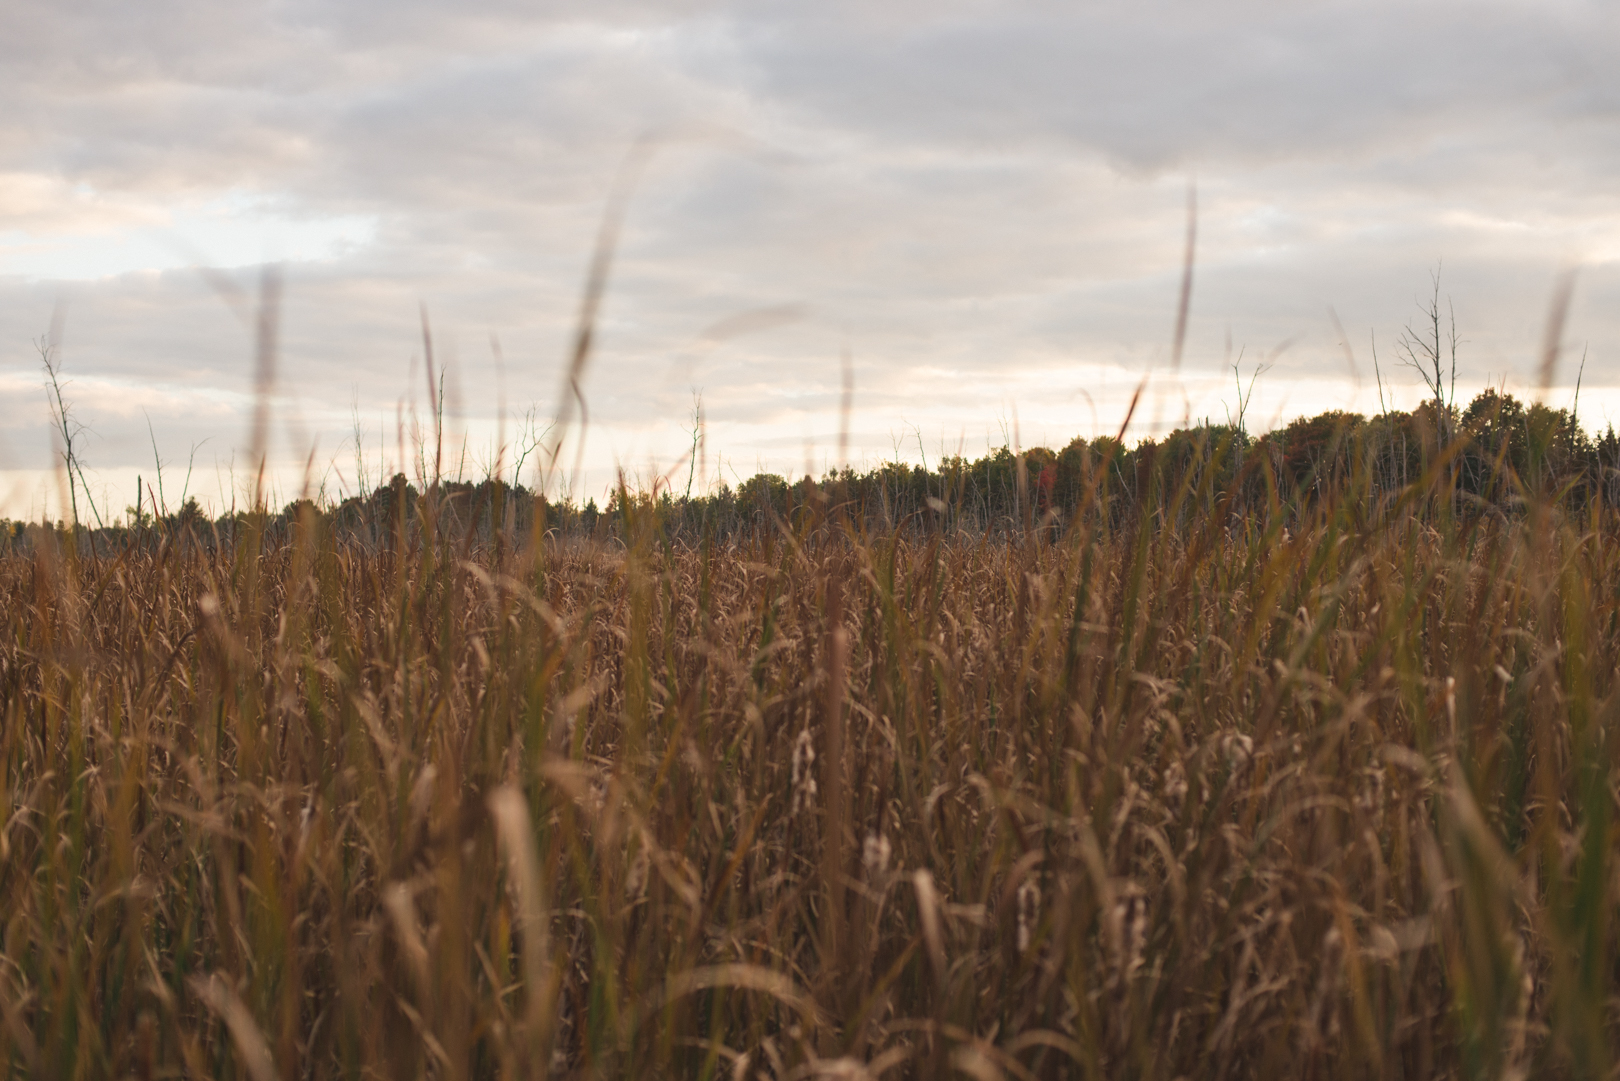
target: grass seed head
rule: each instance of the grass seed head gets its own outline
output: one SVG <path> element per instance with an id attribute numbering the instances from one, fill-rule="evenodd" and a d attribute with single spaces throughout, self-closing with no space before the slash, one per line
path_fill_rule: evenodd
<path id="1" fill-rule="evenodd" d="M 811 732 L 808 727 L 802 729 L 793 746 L 790 767 L 790 774 L 792 794 L 791 812 L 795 817 L 802 812 L 808 812 L 814 805 L 817 792 L 814 764 L 817 757 Z"/>

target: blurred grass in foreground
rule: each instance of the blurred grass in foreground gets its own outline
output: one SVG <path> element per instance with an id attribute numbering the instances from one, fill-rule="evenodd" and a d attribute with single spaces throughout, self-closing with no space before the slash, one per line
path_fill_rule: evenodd
<path id="1" fill-rule="evenodd" d="M 40 529 L 0 557 L 0 1061 L 19 1077 L 881 1077 L 1608 1076 L 1616 1058 L 1616 655 L 1620 648 L 1620 522 L 1603 503 L 1524 489 L 1506 510 L 1457 497 L 1453 456 L 1393 491 L 1344 453 L 1341 481 L 1285 502 L 1262 455 L 1231 486 L 1217 467 L 1154 475 L 1123 518 L 1096 482 L 1063 521 L 1003 532 L 951 532 L 945 513 L 881 527 L 844 515 L 837 484 L 810 491 L 795 514 L 721 540 L 673 543 L 654 499 L 618 499 L 613 539 L 546 538 L 543 513 L 524 530 L 453 528 L 452 499 L 436 486 L 362 537 L 307 503 L 285 531 L 252 514 L 222 540 L 200 528 L 128 533 L 109 551 Z M 1231 445 L 1200 447 L 1218 465 Z"/>

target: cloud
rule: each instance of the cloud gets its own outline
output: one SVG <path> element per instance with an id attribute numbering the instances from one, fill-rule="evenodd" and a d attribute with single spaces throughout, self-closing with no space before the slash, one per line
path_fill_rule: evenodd
<path id="1" fill-rule="evenodd" d="M 1164 399 L 1219 407 L 1228 352 L 1281 353 L 1270 378 L 1295 410 L 1342 404 L 1355 389 L 1328 311 L 1332 307 L 1353 339 L 1365 386 L 1372 340 L 1392 342 L 1438 264 L 1465 336 L 1462 376 L 1472 384 L 1530 370 L 1552 281 L 1565 265 L 1583 264 L 1569 334 L 1590 346 L 1586 385 L 1620 384 L 1617 290 L 1620 75 L 1606 57 L 1618 16 L 1599 3 L 920 3 L 390 3 L 59 5 L 23 0 L 7 12 L 8 109 L 0 117 L 0 378 L 28 386 L 37 376 L 27 345 L 66 306 L 65 356 L 108 470 L 151 454 L 144 426 L 124 407 L 140 399 L 171 458 L 206 438 L 226 456 L 246 440 L 252 333 L 188 263 L 213 262 L 251 291 L 260 259 L 286 263 L 276 455 L 296 472 L 314 441 L 334 454 L 359 414 L 373 436 L 425 401 L 421 307 L 468 430 L 493 439 L 500 407 L 553 409 L 583 277 L 610 187 L 638 138 L 658 141 L 623 222 L 591 372 L 592 477 L 605 482 L 617 457 L 677 456 L 694 387 L 740 463 L 769 454 L 782 470 L 803 465 L 803 440 L 835 424 L 839 353 L 855 355 L 861 453 L 894 453 L 889 431 L 904 421 L 941 439 L 992 432 L 1015 405 L 1032 426 L 1108 429 L 1145 372 L 1167 373 L 1189 180 L 1198 184 L 1199 246 L 1184 383 Z M 704 330 L 746 312 L 791 307 L 802 314 L 714 344 Z M 49 456 L 44 435 L 10 427 L 0 468 Z"/>
<path id="2" fill-rule="evenodd" d="M 1620 85 L 1599 44 L 1611 39 L 1617 16 L 1600 5 L 1359 3 L 1262 5 L 1160 3 L 1090 5 L 1017 14 L 996 10 L 873 34 L 837 21 L 758 35 L 758 76 L 768 93 L 801 103 L 884 142 L 931 139 L 975 147 L 1066 140 L 1101 150 L 1129 167 L 1150 170 L 1187 164 L 1322 159 L 1380 165 L 1404 146 L 1408 157 L 1420 156 L 1427 143 L 1470 142 L 1486 130 L 1539 126 L 1549 118 L 1569 123 L 1612 119 Z"/>

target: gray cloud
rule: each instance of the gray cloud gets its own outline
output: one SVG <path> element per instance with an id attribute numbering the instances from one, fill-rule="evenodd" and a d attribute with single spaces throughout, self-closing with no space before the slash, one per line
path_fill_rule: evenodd
<path id="1" fill-rule="evenodd" d="M 217 5 L 158 0 L 144 6 L 15 4 L 0 54 L 11 81 L 0 125 L 0 256 L 14 276 L 0 279 L 0 379 L 8 389 L 38 384 L 28 342 L 67 304 L 67 359 L 93 423 L 92 460 L 111 476 L 148 458 L 146 415 L 171 459 L 205 440 L 228 460 L 246 428 L 248 331 L 186 261 L 254 264 L 300 228 L 287 278 L 279 455 L 302 462 L 310 439 L 336 454 L 356 404 L 374 436 L 421 395 L 419 304 L 426 304 L 471 431 L 490 439 L 498 401 L 549 408 L 606 194 L 636 139 L 659 140 L 626 217 L 589 388 L 600 432 L 591 455 L 598 480 L 617 454 L 672 455 L 694 386 L 737 439 L 736 460 L 802 461 L 802 439 L 828 427 L 841 349 L 854 349 L 867 453 L 893 452 L 885 430 L 906 420 L 940 437 L 983 428 L 1012 405 L 1090 429 L 1093 406 L 1167 363 L 1188 180 L 1198 181 L 1201 230 L 1188 370 L 1219 371 L 1228 342 L 1265 353 L 1288 341 L 1271 379 L 1286 381 L 1297 409 L 1332 400 L 1349 375 L 1326 312 L 1331 304 L 1359 343 L 1373 330 L 1392 342 L 1439 260 L 1466 339 L 1463 375 L 1473 382 L 1528 373 L 1553 277 L 1583 262 L 1570 339 L 1590 343 L 1587 381 L 1620 384 L 1614 262 L 1620 254 L 1615 14 L 1600 4 L 1121 4 L 395 3 Z M 715 346 L 699 340 L 705 327 L 743 311 L 799 304 L 805 317 Z M 41 417 L 4 428 L 1 467 L 37 469 L 50 455 Z M 92 250 L 131 274 L 38 281 L 27 260 L 59 269 Z"/>
<path id="2" fill-rule="evenodd" d="M 1333 4 L 1253 6 L 1154 3 L 1093 7 L 1076 14 L 984 15 L 876 36 L 847 37 L 833 24 L 806 35 L 762 34 L 757 71 L 766 89 L 887 139 L 941 138 L 983 146 L 1029 139 L 1067 139 L 1104 151 L 1133 168 L 1152 169 L 1195 162 L 1385 158 L 1404 139 L 1412 151 L 1431 139 L 1466 137 L 1510 123 L 1613 119 L 1617 85 L 1606 45 L 1615 39 L 1615 14 L 1594 5 Z"/>

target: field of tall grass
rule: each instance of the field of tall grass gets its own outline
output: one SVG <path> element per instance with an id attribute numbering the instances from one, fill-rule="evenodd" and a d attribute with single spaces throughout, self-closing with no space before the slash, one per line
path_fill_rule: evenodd
<path id="1" fill-rule="evenodd" d="M 0 1061 L 13 1076 L 902 1078 L 1609 1077 L 1620 1045 L 1615 948 L 1620 519 L 1603 498 L 1520 478 L 1496 458 L 1512 499 L 1461 498 L 1460 437 L 1394 485 L 1359 441 L 1333 446 L 1334 483 L 1293 483 L 1261 453 L 1230 469 L 1231 439 L 1196 446 L 1191 469 L 1132 471 L 1138 497 L 1120 502 L 1111 446 L 1090 465 L 1073 504 L 996 529 L 964 526 L 947 490 L 909 516 L 861 514 L 840 484 L 804 485 L 792 510 L 728 530 L 671 530 L 658 499 L 618 498 L 609 530 L 548 532 L 545 507 L 469 516 L 457 493 L 431 481 L 357 530 L 329 507 L 126 531 L 113 542 L 35 527 L 0 555 Z"/>

